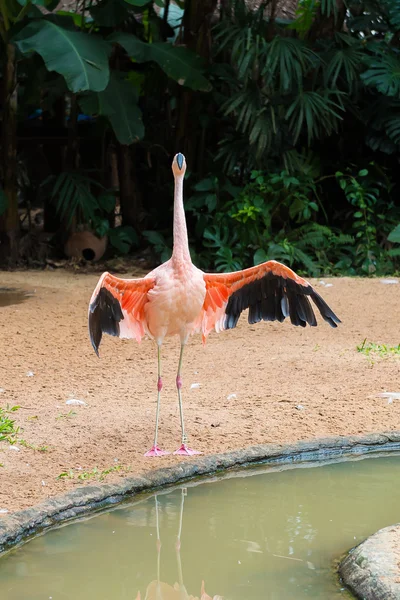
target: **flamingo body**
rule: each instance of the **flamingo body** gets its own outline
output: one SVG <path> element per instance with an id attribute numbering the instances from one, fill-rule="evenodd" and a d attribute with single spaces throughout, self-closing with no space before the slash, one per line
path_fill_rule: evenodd
<path id="1" fill-rule="evenodd" d="M 186 167 L 183 155 L 177 154 L 174 159 L 172 167 L 175 179 L 174 214 L 174 245 L 172 257 L 143 278 L 126 280 L 118 278 L 106 272 L 101 277 L 92 295 L 89 306 L 89 329 L 92 345 L 97 354 L 103 333 L 125 338 L 132 338 L 140 342 L 145 334 L 156 341 L 158 349 L 158 368 L 156 430 L 153 448 L 148 452 L 147 456 L 158 456 L 164 453 L 157 446 L 158 418 L 162 385 L 160 349 L 165 336 L 180 336 L 181 351 L 176 382 L 178 393 L 182 432 L 182 445 L 177 451 L 178 455 L 196 453 L 186 447 L 181 396 L 181 371 L 183 350 L 189 336 L 194 333 L 202 333 L 203 343 L 213 329 L 218 332 L 235 327 L 243 310 L 249 309 L 248 320 L 251 325 L 260 321 L 283 321 L 288 317 L 294 326 L 316 326 L 317 322 L 310 299 L 315 304 L 324 320 L 335 329 L 340 320 L 309 282 L 284 265 L 272 260 L 251 268 L 232 273 L 205 273 L 193 265 L 190 257 L 183 201 L 183 179 Z"/>
<path id="2" fill-rule="evenodd" d="M 146 329 L 151 337 L 155 339 L 157 343 L 162 343 L 165 336 L 178 335 L 182 343 L 186 342 L 188 337 L 197 329 L 197 321 L 203 305 L 206 292 L 206 287 L 202 272 L 191 263 L 187 264 L 172 258 L 150 273 L 156 283 L 148 294 L 148 302 L 145 306 L 144 317 L 146 324 Z"/>

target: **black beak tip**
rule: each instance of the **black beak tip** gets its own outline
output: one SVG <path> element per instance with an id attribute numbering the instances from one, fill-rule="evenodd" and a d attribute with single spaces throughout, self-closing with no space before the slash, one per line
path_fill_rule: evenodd
<path id="1" fill-rule="evenodd" d="M 183 154 L 179 153 L 178 153 L 176 157 L 178 166 L 180 170 L 182 170 L 184 159 L 184 158 Z"/>

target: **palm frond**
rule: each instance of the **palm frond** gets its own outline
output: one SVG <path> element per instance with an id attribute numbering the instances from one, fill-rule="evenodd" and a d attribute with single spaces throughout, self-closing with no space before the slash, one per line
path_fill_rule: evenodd
<path id="1" fill-rule="evenodd" d="M 339 122 L 342 118 L 339 112 L 343 109 L 340 100 L 340 96 L 332 90 L 321 90 L 319 91 L 303 91 L 296 97 L 290 105 L 286 113 L 286 118 L 289 122 L 289 126 L 294 138 L 294 143 L 297 142 L 303 129 L 306 129 L 308 142 L 310 145 L 311 140 L 320 137 L 321 133 L 329 134 L 336 130 Z M 338 101 L 333 101 L 329 96 L 334 95 Z"/>
<path id="2" fill-rule="evenodd" d="M 319 56 L 307 46 L 303 41 L 293 38 L 276 36 L 270 44 L 266 45 L 263 54 L 264 67 L 262 73 L 265 78 L 267 85 L 273 85 L 277 83 L 281 93 L 286 93 L 298 89 L 302 84 L 303 78 L 310 69 L 317 67 L 320 61 Z"/>
<path id="3" fill-rule="evenodd" d="M 326 85 L 332 88 L 338 87 L 339 80 L 344 88 L 353 93 L 359 81 L 359 76 L 363 63 L 364 53 L 360 44 L 356 45 L 346 45 L 339 48 L 336 48 L 329 52 L 326 58 L 326 66 L 324 72 L 324 76 Z"/>
<path id="4" fill-rule="evenodd" d="M 65 219 L 67 228 L 71 226 L 72 220 L 75 215 L 85 223 L 90 222 L 93 218 L 98 207 L 98 202 L 91 190 L 92 186 L 99 188 L 104 190 L 103 186 L 95 180 L 79 172 L 63 172 L 56 177 L 51 177 L 46 180 L 43 185 L 53 182 L 53 186 L 49 194 L 61 219 Z"/>

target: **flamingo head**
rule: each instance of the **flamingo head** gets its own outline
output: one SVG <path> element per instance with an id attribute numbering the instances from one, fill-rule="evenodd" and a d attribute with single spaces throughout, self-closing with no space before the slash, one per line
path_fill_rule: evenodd
<path id="1" fill-rule="evenodd" d="M 175 176 L 180 175 L 184 175 L 184 174 L 186 170 L 186 161 L 184 155 L 180 153 L 179 153 L 177 154 L 176 154 L 173 160 L 172 167 L 173 172 Z"/>

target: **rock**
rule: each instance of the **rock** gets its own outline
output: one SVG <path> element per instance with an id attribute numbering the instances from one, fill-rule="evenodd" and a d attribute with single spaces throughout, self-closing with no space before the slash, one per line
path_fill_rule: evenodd
<path id="1" fill-rule="evenodd" d="M 339 572 L 346 586 L 359 598 L 366 600 L 400 600 L 400 523 L 380 530 L 353 549 L 349 553 L 340 564 Z"/>
<path id="2" fill-rule="evenodd" d="M 81 406 L 86 406 L 86 404 L 83 400 L 75 399 L 70 399 L 66 401 L 66 405 Z"/>

